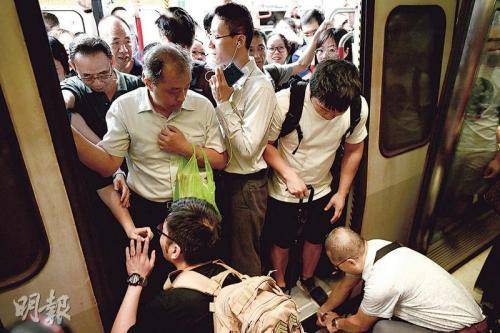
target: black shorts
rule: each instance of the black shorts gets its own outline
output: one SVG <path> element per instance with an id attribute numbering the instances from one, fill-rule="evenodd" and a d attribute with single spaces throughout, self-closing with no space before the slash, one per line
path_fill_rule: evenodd
<path id="1" fill-rule="evenodd" d="M 296 238 L 299 230 L 299 214 L 306 213 L 306 219 L 302 231 L 302 238 L 306 241 L 313 244 L 323 244 L 327 235 L 335 227 L 329 222 L 333 215 L 333 210 L 323 211 L 333 194 L 329 193 L 319 199 L 315 200 L 309 204 L 305 203 L 304 204 L 284 202 L 269 197 L 268 202 L 266 218 L 266 222 L 271 242 L 283 249 L 288 249 Z M 298 211 L 302 208 L 303 212 Z"/>

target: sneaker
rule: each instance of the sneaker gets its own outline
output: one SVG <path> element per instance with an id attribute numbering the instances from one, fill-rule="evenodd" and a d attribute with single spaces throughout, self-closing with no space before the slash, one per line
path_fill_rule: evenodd
<path id="1" fill-rule="evenodd" d="M 297 282 L 297 286 L 301 289 L 307 294 L 320 306 L 324 304 L 327 300 L 328 299 L 328 295 L 326 293 L 321 287 L 316 285 L 315 282 L 314 277 L 310 277 L 312 278 L 304 279 L 300 278 Z"/>
<path id="2" fill-rule="evenodd" d="M 301 277 L 297 282 L 297 286 L 303 291 L 308 294 L 315 288 L 317 287 L 315 283 L 314 277 L 308 278 L 309 279 L 304 279 Z"/>

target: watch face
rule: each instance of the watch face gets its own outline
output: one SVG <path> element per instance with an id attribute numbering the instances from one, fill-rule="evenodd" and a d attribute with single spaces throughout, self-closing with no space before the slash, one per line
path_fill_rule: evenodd
<path id="1" fill-rule="evenodd" d="M 140 277 L 139 274 L 135 273 L 134 273 L 130 275 L 128 279 L 128 283 L 131 284 L 135 285 L 136 284 L 140 281 Z"/>

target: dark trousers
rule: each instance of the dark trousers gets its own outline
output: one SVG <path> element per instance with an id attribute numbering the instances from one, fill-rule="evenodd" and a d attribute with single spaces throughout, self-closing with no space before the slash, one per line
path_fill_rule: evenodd
<path id="1" fill-rule="evenodd" d="M 262 274 L 261 268 L 260 253 L 261 235 L 264 222 L 267 203 L 267 180 L 266 169 L 249 175 L 240 175 L 227 173 L 223 172 L 218 183 L 218 191 L 221 198 L 221 203 L 220 207 L 223 218 L 223 237 L 225 238 L 226 252 L 225 256 L 233 268 L 244 274 L 254 276 Z"/>
<path id="2" fill-rule="evenodd" d="M 154 229 L 160 224 L 163 223 L 170 210 L 170 202 L 161 203 L 150 201 L 131 191 L 130 202 L 130 206 L 129 210 L 136 227 L 150 227 L 153 233 L 155 233 Z M 160 245 L 159 238 L 156 234 L 150 243 L 150 249 L 156 251 L 156 258 L 155 265 L 148 279 L 148 286 L 144 290 L 141 302 L 146 303 L 163 290 L 163 285 L 169 273 L 174 270 L 174 266 L 164 259 Z"/>

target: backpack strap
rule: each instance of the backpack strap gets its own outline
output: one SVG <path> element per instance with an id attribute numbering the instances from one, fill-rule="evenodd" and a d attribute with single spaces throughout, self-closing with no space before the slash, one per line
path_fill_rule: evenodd
<path id="1" fill-rule="evenodd" d="M 393 242 L 389 244 L 388 244 L 377 251 L 375 257 L 374 261 L 373 265 L 374 264 L 379 260 L 389 253 L 398 248 L 399 248 L 404 246 L 397 242 Z"/>
<path id="2" fill-rule="evenodd" d="M 164 285 L 164 291 L 173 288 L 185 288 L 195 290 L 208 295 L 215 296 L 217 295 L 221 288 L 221 285 L 215 281 L 197 272 L 189 270 L 182 271 L 175 271 L 170 274 L 167 280 Z"/>
<path id="3" fill-rule="evenodd" d="M 301 129 L 299 124 L 302 114 L 305 96 L 305 93 L 308 82 L 300 80 L 292 80 L 290 88 L 290 103 L 289 108 L 284 121 L 278 138 L 284 137 L 289 134 L 294 130 L 297 130 L 298 138 L 298 144 L 292 154 L 295 154 L 301 142 L 303 137 L 303 133 Z"/>
<path id="4" fill-rule="evenodd" d="M 350 136 L 353 132 L 355 128 L 359 123 L 361 119 L 361 110 L 362 104 L 361 97 L 359 94 L 358 96 L 354 98 L 350 106 L 350 124 L 348 129 L 341 139 L 341 144 L 342 146 L 345 142 L 346 138 Z"/>

